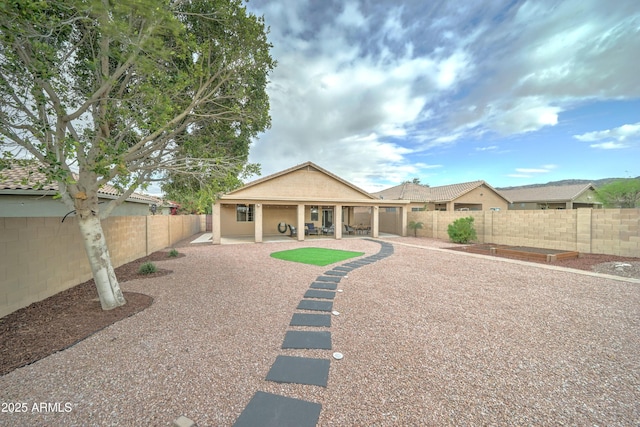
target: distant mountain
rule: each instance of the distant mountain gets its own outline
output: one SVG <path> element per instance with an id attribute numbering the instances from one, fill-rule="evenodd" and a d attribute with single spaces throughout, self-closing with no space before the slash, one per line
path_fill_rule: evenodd
<path id="1" fill-rule="evenodd" d="M 592 183 L 596 188 L 624 178 L 606 178 L 602 179 L 596 180 L 572 179 L 562 180 L 549 182 L 544 184 L 533 184 L 520 186 L 500 187 L 496 187 L 497 190 L 509 190 L 519 188 L 532 188 L 550 186 L 557 186 L 587 184 Z M 640 179 L 640 176 L 639 176 L 634 179 Z"/>

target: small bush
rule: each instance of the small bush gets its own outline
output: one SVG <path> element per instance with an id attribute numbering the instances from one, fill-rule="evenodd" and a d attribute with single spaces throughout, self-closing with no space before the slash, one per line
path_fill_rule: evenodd
<path id="1" fill-rule="evenodd" d="M 476 240 L 477 236 L 473 223 L 475 219 L 472 217 L 464 217 L 456 220 L 452 223 L 448 225 L 448 234 L 451 240 L 456 243 L 467 243 Z"/>
<path id="2" fill-rule="evenodd" d="M 138 273 L 141 274 L 145 275 L 149 274 L 154 273 L 157 271 L 157 267 L 151 262 L 144 262 L 139 268 Z"/>
<path id="3" fill-rule="evenodd" d="M 176 257 L 180 254 L 179 253 L 175 248 L 173 250 L 172 248 L 170 252 L 169 250 L 168 257 Z"/>

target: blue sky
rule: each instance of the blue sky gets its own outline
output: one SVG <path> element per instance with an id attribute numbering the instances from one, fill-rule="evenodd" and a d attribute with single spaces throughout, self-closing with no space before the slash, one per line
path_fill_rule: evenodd
<path id="1" fill-rule="evenodd" d="M 597 179 L 611 177 L 634 177 L 640 174 L 640 4 L 637 0 L 495 1 L 354 0 L 249 0 L 248 11 L 265 18 L 273 46 L 272 55 L 279 64 L 270 77 L 269 92 L 273 126 L 252 144 L 249 161 L 261 164 L 263 177 L 310 160 L 371 193 L 418 177 L 422 183 L 436 186 L 483 179 L 495 187 L 514 186 L 568 179 Z"/>

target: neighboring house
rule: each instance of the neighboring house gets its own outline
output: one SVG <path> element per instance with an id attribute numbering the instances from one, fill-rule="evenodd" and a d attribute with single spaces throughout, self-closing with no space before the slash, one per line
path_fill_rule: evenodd
<path id="1" fill-rule="evenodd" d="M 212 220 L 213 244 L 220 244 L 221 237 L 240 236 L 253 236 L 255 242 L 262 242 L 265 235 L 276 235 L 290 233 L 289 225 L 297 230 L 296 239 L 305 240 L 305 224 L 312 224 L 315 230 L 326 229 L 331 237 L 339 239 L 346 233 L 353 234 L 356 227 L 362 232 L 377 238 L 379 231 L 402 235 L 406 235 L 407 210 L 409 201 L 393 200 L 381 200 L 335 175 L 310 162 L 302 164 L 252 182 L 223 196 L 213 205 Z M 363 212 L 356 217 L 355 208 L 360 208 Z"/>
<path id="2" fill-rule="evenodd" d="M 63 217 L 70 213 L 69 207 L 60 200 L 54 198 L 58 189 L 57 184 L 48 184 L 45 175 L 37 171 L 37 165 L 21 166 L 15 165 L 10 168 L 0 171 L 0 217 Z M 112 212 L 111 216 L 140 216 L 152 214 L 151 205 L 159 206 L 160 199 L 150 196 L 134 193 Z M 115 188 L 109 185 L 105 185 L 98 192 L 100 200 L 105 202 L 117 198 L 119 193 Z"/>
<path id="3" fill-rule="evenodd" d="M 504 197 L 510 200 L 509 209 L 513 210 L 558 209 L 595 208 L 601 208 L 602 204 L 597 200 L 596 195 L 595 188 L 591 183 L 585 184 L 553 186 L 546 186 L 523 188 L 504 189 L 499 191 Z"/>
<path id="4" fill-rule="evenodd" d="M 415 211 L 423 210 L 436 211 L 447 211 L 472 210 L 476 211 L 489 210 L 506 210 L 510 201 L 483 180 L 435 187 L 433 187 L 407 182 L 373 194 L 382 199 L 390 199 L 405 200 L 410 202 L 410 210 Z"/>

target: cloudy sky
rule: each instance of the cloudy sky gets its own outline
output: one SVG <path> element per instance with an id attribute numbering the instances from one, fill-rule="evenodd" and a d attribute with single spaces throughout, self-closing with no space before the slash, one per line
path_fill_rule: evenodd
<path id="1" fill-rule="evenodd" d="M 265 18 L 278 65 L 269 79 L 272 127 L 251 145 L 250 161 L 262 164 L 262 177 L 309 160 L 368 191 L 376 191 L 414 178 L 433 186 L 483 179 L 495 187 L 542 183 L 562 179 L 591 179 L 640 176 L 640 3 L 636 0 L 497 1 L 352 0 L 249 0 L 248 11 Z"/>

